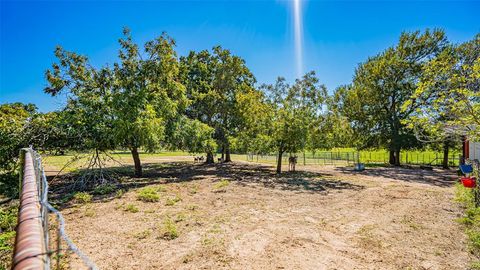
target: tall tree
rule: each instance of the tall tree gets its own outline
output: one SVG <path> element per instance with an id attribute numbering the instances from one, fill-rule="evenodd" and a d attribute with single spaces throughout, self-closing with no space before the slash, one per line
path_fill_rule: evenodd
<path id="1" fill-rule="evenodd" d="M 390 154 L 389 163 L 395 165 L 400 165 L 400 155 L 401 149 L 416 147 L 420 144 L 411 130 L 402 122 L 410 116 L 419 106 L 417 102 L 411 102 L 407 110 L 402 110 L 402 105 L 410 99 L 416 88 L 417 83 L 422 75 L 424 65 L 442 51 L 447 44 L 444 32 L 439 30 L 429 31 L 422 32 L 402 33 L 396 46 L 389 48 L 379 55 L 370 58 L 356 69 L 352 85 L 340 89 L 338 94 L 342 96 L 342 109 L 357 134 L 357 140 L 359 148 L 378 147 L 383 147 L 389 150 Z"/>
<path id="2" fill-rule="evenodd" d="M 185 88 L 178 81 L 178 61 L 174 47 L 176 42 L 164 33 L 154 40 L 147 42 L 144 47 L 144 55 L 139 51 L 139 47 L 132 40 L 129 30 L 124 29 L 124 38 L 120 40 L 121 49 L 119 53 L 120 63 L 116 63 L 113 70 L 114 78 L 112 101 L 115 135 L 117 140 L 121 145 L 130 149 L 134 162 L 136 176 L 142 176 L 142 168 L 138 149 L 142 147 L 150 151 L 157 149 L 164 139 L 165 131 L 169 121 L 176 119 L 178 112 L 183 110 L 186 104 Z"/>
<path id="3" fill-rule="evenodd" d="M 271 129 L 270 129 L 273 110 L 271 104 L 267 103 L 267 98 L 263 92 L 259 90 L 239 94 L 237 98 L 238 104 L 238 116 L 242 124 L 236 133 L 233 142 L 234 147 L 236 151 L 247 153 L 266 154 L 271 152 Z"/>
<path id="4" fill-rule="evenodd" d="M 419 105 L 406 122 L 416 133 L 421 140 L 437 144 L 442 144 L 444 153 L 443 166 L 448 168 L 448 158 L 449 148 L 455 145 L 463 135 L 468 135 L 474 139 L 478 139 L 480 134 L 477 127 L 480 123 L 480 107 L 479 102 L 480 94 L 480 34 L 477 34 L 474 39 L 459 45 L 451 45 L 436 57 L 430 60 L 423 68 L 423 74 L 411 99 L 404 104 L 403 109 L 408 110 L 414 103 Z"/>
<path id="5" fill-rule="evenodd" d="M 254 87 L 255 79 L 253 75 L 247 67 L 244 60 L 237 56 L 233 55 L 227 50 L 218 46 L 213 48 L 212 53 L 206 50 L 198 52 L 192 52 L 186 57 L 181 58 L 181 67 L 182 81 L 186 87 L 187 91 L 187 95 L 191 102 L 186 112 L 189 117 L 199 120 L 215 129 L 215 133 L 214 137 L 222 148 L 222 154 L 225 153 L 225 162 L 231 161 L 230 154 L 230 140 L 236 134 L 243 124 L 239 117 L 239 105 L 238 101 L 239 95 L 255 91 Z M 213 162 L 213 156 L 207 156 L 207 161 Z"/>
<path id="6" fill-rule="evenodd" d="M 427 63 L 424 67 L 422 76 L 416 90 L 412 95 L 412 99 L 404 104 L 404 110 L 408 109 L 414 102 L 421 105 L 413 114 L 407 123 L 413 128 L 424 127 L 427 133 L 426 137 L 437 136 L 435 139 L 447 136 L 452 133 L 458 132 L 462 133 L 466 132 L 473 137 L 478 137 L 478 129 L 476 128 L 480 123 L 479 103 L 480 83 L 480 34 L 477 34 L 473 39 L 457 46 L 453 45 L 449 47 L 436 57 Z"/>
<path id="7" fill-rule="evenodd" d="M 119 40 L 121 48 L 119 52 L 120 62 L 113 65 L 113 69 L 108 66 L 98 69 L 89 64 L 87 57 L 79 55 L 73 52 L 68 52 L 59 47 L 54 51 L 59 63 L 54 63 L 51 70 L 47 70 L 46 75 L 49 86 L 45 88 L 45 92 L 55 95 L 66 91 L 68 98 L 65 112 L 77 132 L 82 139 L 82 147 L 86 149 L 95 149 L 95 152 L 110 150 L 118 146 L 129 147 L 135 166 L 135 176 L 142 176 L 142 168 L 139 156 L 139 148 L 150 150 L 159 147 L 164 135 L 165 128 L 170 120 L 176 117 L 178 110 L 182 110 L 186 103 L 184 87 L 177 81 L 178 71 L 178 63 L 174 49 L 175 42 L 165 34 L 145 44 L 143 53 L 132 40 L 129 30 L 124 28 L 124 38 Z"/>
<path id="8" fill-rule="evenodd" d="M 281 173 L 282 161 L 283 154 L 287 152 L 292 154 L 304 149 L 306 147 L 310 132 L 314 131 L 314 127 L 321 124 L 320 120 L 325 112 L 323 106 L 325 103 L 327 94 L 326 87 L 318 82 L 314 72 L 309 72 L 302 78 L 296 80 L 295 84 L 291 86 L 287 84 L 283 78 L 278 78 L 275 84 L 271 85 L 265 85 L 261 88 L 266 92 L 273 110 L 273 115 L 271 119 L 271 139 L 278 154 L 277 165 L 277 173 Z"/>

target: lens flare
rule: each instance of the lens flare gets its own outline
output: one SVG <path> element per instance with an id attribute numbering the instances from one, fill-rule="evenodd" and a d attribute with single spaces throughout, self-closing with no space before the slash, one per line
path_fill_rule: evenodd
<path id="1" fill-rule="evenodd" d="M 296 74 L 297 78 L 301 78 L 303 74 L 303 28 L 302 19 L 301 0 L 295 0 L 293 1 L 294 7 L 293 9 L 294 13 L 294 34 L 295 46 Z"/>

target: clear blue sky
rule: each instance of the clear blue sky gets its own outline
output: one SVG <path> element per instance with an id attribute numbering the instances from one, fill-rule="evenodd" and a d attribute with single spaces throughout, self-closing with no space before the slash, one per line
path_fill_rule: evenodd
<path id="1" fill-rule="evenodd" d="M 208 49 L 217 44 L 229 49 L 234 53 L 244 58 L 260 84 L 271 82 L 278 76 L 283 76 L 290 80 L 294 79 L 295 69 L 293 32 L 292 3 L 287 1 L 215 1 L 211 2 L 197 1 L 108 1 L 102 2 L 86 1 L 82 2 L 66 1 L 0 1 L 0 103 L 20 101 L 34 103 L 43 111 L 60 109 L 64 101 L 60 98 L 52 98 L 42 92 L 45 85 L 44 72 L 54 60 L 53 51 L 56 45 L 87 55 L 96 67 L 114 61 L 118 50 L 117 41 L 121 34 L 123 26 L 129 26 L 136 40 L 142 43 L 165 31 L 176 40 L 178 55 L 184 55 L 191 50 Z M 304 48 L 304 70 L 316 70 L 321 81 L 332 91 L 339 85 L 350 82 L 355 68 L 360 62 L 394 44 L 402 31 L 439 27 L 445 30 L 450 40 L 456 43 L 468 40 L 480 31 L 480 2 L 416 1 L 397 2 L 393 1 L 312 1 L 303 2 Z"/>

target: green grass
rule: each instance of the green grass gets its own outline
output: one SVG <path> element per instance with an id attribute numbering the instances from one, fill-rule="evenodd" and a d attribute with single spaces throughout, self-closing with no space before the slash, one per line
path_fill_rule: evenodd
<path id="1" fill-rule="evenodd" d="M 76 203 L 84 204 L 89 203 L 92 201 L 92 195 L 89 194 L 85 192 L 78 192 L 74 194 L 73 197 Z"/>
<path id="2" fill-rule="evenodd" d="M 223 191 L 229 186 L 230 182 L 230 181 L 226 179 L 222 179 L 222 180 L 216 183 L 215 183 L 213 187 L 214 191 L 218 191 L 223 190 Z"/>
<path id="3" fill-rule="evenodd" d="M 112 184 L 105 184 L 98 186 L 94 189 L 92 193 L 96 195 L 105 195 L 113 193 L 116 189 L 116 186 Z"/>
<path id="4" fill-rule="evenodd" d="M 12 255 L 15 236 L 15 227 L 17 223 L 17 218 L 18 204 L 12 204 L 7 206 L 0 206 L 0 269 L 9 269 L 11 261 Z"/>
<path id="5" fill-rule="evenodd" d="M 137 199 L 142 201 L 145 202 L 156 202 L 160 200 L 160 196 L 157 192 L 157 189 L 152 187 L 147 187 L 140 189 L 137 193 Z"/>
<path id="6" fill-rule="evenodd" d="M 171 198 L 167 198 L 165 205 L 168 206 L 172 206 L 176 204 L 178 202 L 182 201 L 182 198 L 178 195 L 174 196 L 176 197 Z"/>
<path id="7" fill-rule="evenodd" d="M 80 168 L 87 166 L 88 161 L 91 156 L 91 153 L 72 153 L 74 152 L 63 155 L 42 155 L 43 163 L 51 170 L 61 170 L 63 167 L 65 172 L 73 172 Z M 156 157 L 181 156 L 190 156 L 191 154 L 181 151 L 164 151 L 166 152 L 150 153 L 140 153 L 140 159 Z M 112 151 L 109 155 L 114 158 L 114 159 L 123 163 L 133 163 L 132 157 L 130 152 L 124 151 Z"/>
<path id="8" fill-rule="evenodd" d="M 168 217 L 164 219 L 163 226 L 161 230 L 161 238 L 167 240 L 172 240 L 179 237 L 179 233 L 174 221 L 173 221 Z"/>
<path id="9" fill-rule="evenodd" d="M 360 152 L 360 162 L 374 164 L 386 164 L 389 160 L 389 151 L 382 149 L 363 150 L 359 152 L 353 148 L 333 148 L 335 149 L 318 151 L 314 153 L 309 151 L 297 153 L 298 158 L 297 160 L 298 164 L 303 165 L 304 163 L 307 165 L 333 165 L 337 164 L 348 163 L 352 164 L 357 161 L 357 156 Z M 407 150 L 401 151 L 401 164 L 424 164 L 441 165 L 443 158 L 443 152 L 431 150 L 425 149 L 427 150 Z M 254 155 L 252 160 L 248 160 L 246 154 L 235 154 L 231 156 L 233 160 L 251 161 L 269 164 L 276 164 L 276 153 L 272 153 L 267 155 Z M 457 166 L 459 151 L 450 151 L 449 158 L 450 166 Z M 288 165 L 289 153 L 285 153 L 282 157 L 282 164 Z"/>
<path id="10" fill-rule="evenodd" d="M 139 212 L 139 210 L 137 206 L 133 204 L 127 204 L 124 209 L 124 211 L 128 212 L 135 213 Z"/>
<path id="11" fill-rule="evenodd" d="M 455 187 L 455 201 L 461 205 L 464 209 L 464 216 L 456 220 L 464 225 L 466 234 L 468 237 L 468 247 L 470 252 L 478 259 L 472 263 L 470 269 L 480 269 L 480 207 L 475 207 L 473 190 L 463 187 L 461 184 L 457 183 Z"/>

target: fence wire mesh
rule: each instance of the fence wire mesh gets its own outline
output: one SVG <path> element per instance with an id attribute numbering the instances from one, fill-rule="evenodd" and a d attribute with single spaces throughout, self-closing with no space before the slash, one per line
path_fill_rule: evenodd
<path id="1" fill-rule="evenodd" d="M 375 164 L 389 164 L 389 152 L 369 151 L 356 151 L 348 152 L 326 151 L 319 151 L 317 152 L 311 152 L 287 154 L 282 155 L 282 164 L 288 164 L 288 157 L 292 155 L 297 155 L 297 163 L 301 165 L 352 165 L 356 163 Z M 419 165 L 442 166 L 444 157 L 443 153 L 431 152 L 425 152 L 405 151 L 400 154 L 400 160 L 401 164 L 410 165 Z M 247 161 L 277 164 L 278 159 L 278 155 L 273 153 L 261 154 L 250 153 L 245 156 Z M 460 161 L 460 153 L 456 151 L 448 153 L 448 166 L 455 167 L 459 165 Z"/>

